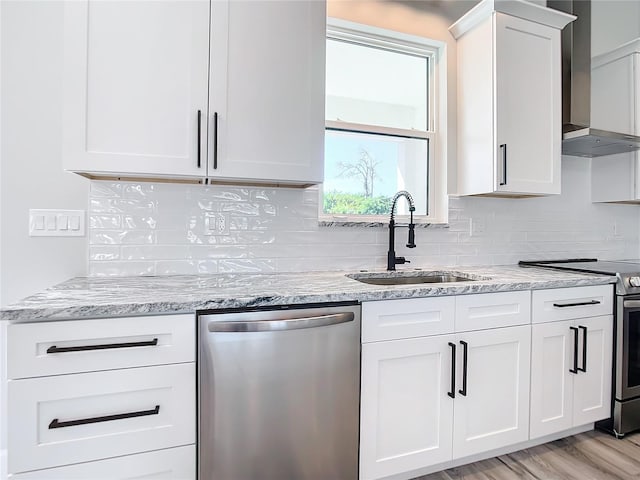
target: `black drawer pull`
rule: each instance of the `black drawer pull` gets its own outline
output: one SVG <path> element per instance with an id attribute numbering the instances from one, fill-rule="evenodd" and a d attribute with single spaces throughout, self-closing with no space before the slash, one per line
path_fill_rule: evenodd
<path id="1" fill-rule="evenodd" d="M 214 117 L 213 140 L 213 168 L 216 169 L 218 168 L 218 112 L 214 112 Z"/>
<path id="2" fill-rule="evenodd" d="M 453 342 L 448 342 L 448 344 L 451 349 L 451 387 L 449 392 L 447 392 L 447 395 L 452 398 L 455 398 L 455 387 L 456 365 L 456 344 L 452 343 Z"/>
<path id="3" fill-rule="evenodd" d="M 107 344 L 91 345 L 67 347 L 50 346 L 46 351 L 47 354 L 56 353 L 76 352 L 80 351 L 99 350 L 136 347 L 151 346 L 156 346 L 158 343 L 158 339 L 154 338 L 153 340 L 136 342 L 121 343 Z"/>
<path id="4" fill-rule="evenodd" d="M 578 367 L 577 370 L 586 373 L 587 371 L 587 334 L 588 330 L 586 326 L 579 326 L 578 328 L 583 331 L 583 350 L 582 361 L 583 365 L 582 367 Z"/>
<path id="5" fill-rule="evenodd" d="M 555 303 L 552 305 L 559 308 L 570 307 L 582 306 L 597 305 L 601 303 L 602 302 L 595 300 L 590 300 L 592 301 L 580 302 L 563 304 L 559 304 Z"/>
<path id="6" fill-rule="evenodd" d="M 568 369 L 570 373 L 577 374 L 579 369 L 578 368 L 578 339 L 579 331 L 577 327 L 570 326 L 570 330 L 574 332 L 574 342 L 573 363 L 574 365 L 572 369 Z"/>
<path id="7" fill-rule="evenodd" d="M 48 427 L 50 429 L 69 427 L 103 422 L 112 421 L 145 416 L 155 415 L 159 414 L 160 406 L 156 405 L 154 409 L 105 416 L 60 422 L 57 418 L 52 420 Z"/>
<path id="8" fill-rule="evenodd" d="M 499 146 L 502 152 L 502 181 L 498 185 L 503 186 L 507 185 L 507 144 L 502 144 Z"/>
<path id="9" fill-rule="evenodd" d="M 463 370 L 462 389 L 459 390 L 459 393 L 464 396 L 467 396 L 467 386 L 468 364 L 468 344 L 464 341 L 460 341 L 460 343 L 463 347 Z"/>
<path id="10" fill-rule="evenodd" d="M 202 114 L 201 110 L 198 110 L 197 113 L 197 168 L 201 168 L 201 136 L 202 118 Z"/>

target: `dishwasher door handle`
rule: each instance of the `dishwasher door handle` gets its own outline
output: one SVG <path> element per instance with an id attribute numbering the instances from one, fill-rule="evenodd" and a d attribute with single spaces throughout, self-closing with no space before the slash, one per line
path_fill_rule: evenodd
<path id="1" fill-rule="evenodd" d="M 231 321 L 213 321 L 209 322 L 207 327 L 209 332 L 258 332 L 281 331 L 300 329 L 314 328 L 339 324 L 353 321 L 355 317 L 353 312 L 343 312 L 343 313 L 306 317 L 276 320 Z"/>

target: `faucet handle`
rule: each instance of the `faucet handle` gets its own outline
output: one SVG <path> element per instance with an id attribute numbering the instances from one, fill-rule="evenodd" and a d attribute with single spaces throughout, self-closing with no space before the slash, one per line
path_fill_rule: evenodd
<path id="1" fill-rule="evenodd" d="M 409 224 L 408 241 L 405 247 L 412 248 L 416 248 L 415 239 L 415 233 L 414 229 L 415 227 L 413 223 Z"/>

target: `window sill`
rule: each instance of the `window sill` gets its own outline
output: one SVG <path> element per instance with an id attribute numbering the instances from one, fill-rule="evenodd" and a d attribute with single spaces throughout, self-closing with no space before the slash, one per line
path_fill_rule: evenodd
<path id="1" fill-rule="evenodd" d="M 318 227 L 388 227 L 389 221 L 371 220 L 341 219 L 320 218 L 318 222 Z M 430 223 L 425 220 L 414 219 L 415 228 L 429 228 L 434 229 L 449 228 L 449 223 Z M 396 219 L 400 225 L 408 223 L 409 218 L 407 216 L 406 218 L 397 215 Z"/>

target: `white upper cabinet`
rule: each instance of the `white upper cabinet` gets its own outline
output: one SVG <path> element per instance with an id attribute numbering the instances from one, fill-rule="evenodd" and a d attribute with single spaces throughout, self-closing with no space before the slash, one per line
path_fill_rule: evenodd
<path id="1" fill-rule="evenodd" d="M 198 110 L 206 121 L 209 42 L 209 3 L 201 1 L 84 1 L 65 1 L 64 131 L 63 154 L 65 169 L 100 176 L 134 175 L 139 176 L 204 176 L 206 171 L 206 138 L 201 138 L 200 152 L 201 164 L 198 168 Z"/>
<path id="2" fill-rule="evenodd" d="M 325 1 L 271 1 L 209 0 L 108 2 L 93 0 L 65 2 L 65 75 L 64 148 L 65 169 L 93 177 L 171 178 L 175 180 L 225 182 L 243 181 L 305 185 L 323 181 L 324 124 Z"/>
<path id="3" fill-rule="evenodd" d="M 484 0 L 448 29 L 457 40 L 458 68 L 458 109 L 457 113 L 458 129 L 458 195 L 526 196 L 560 194 L 561 124 L 561 59 L 560 30 L 576 17 L 527 2 L 513 1 Z"/>
<path id="4" fill-rule="evenodd" d="M 637 89 L 640 84 L 640 38 L 614 49 L 613 51 L 592 58 L 592 126 L 596 128 L 634 135 L 640 135 L 640 96 Z M 640 203 L 640 152 L 632 152 L 597 158 L 591 160 L 592 202 L 633 203 Z"/>

